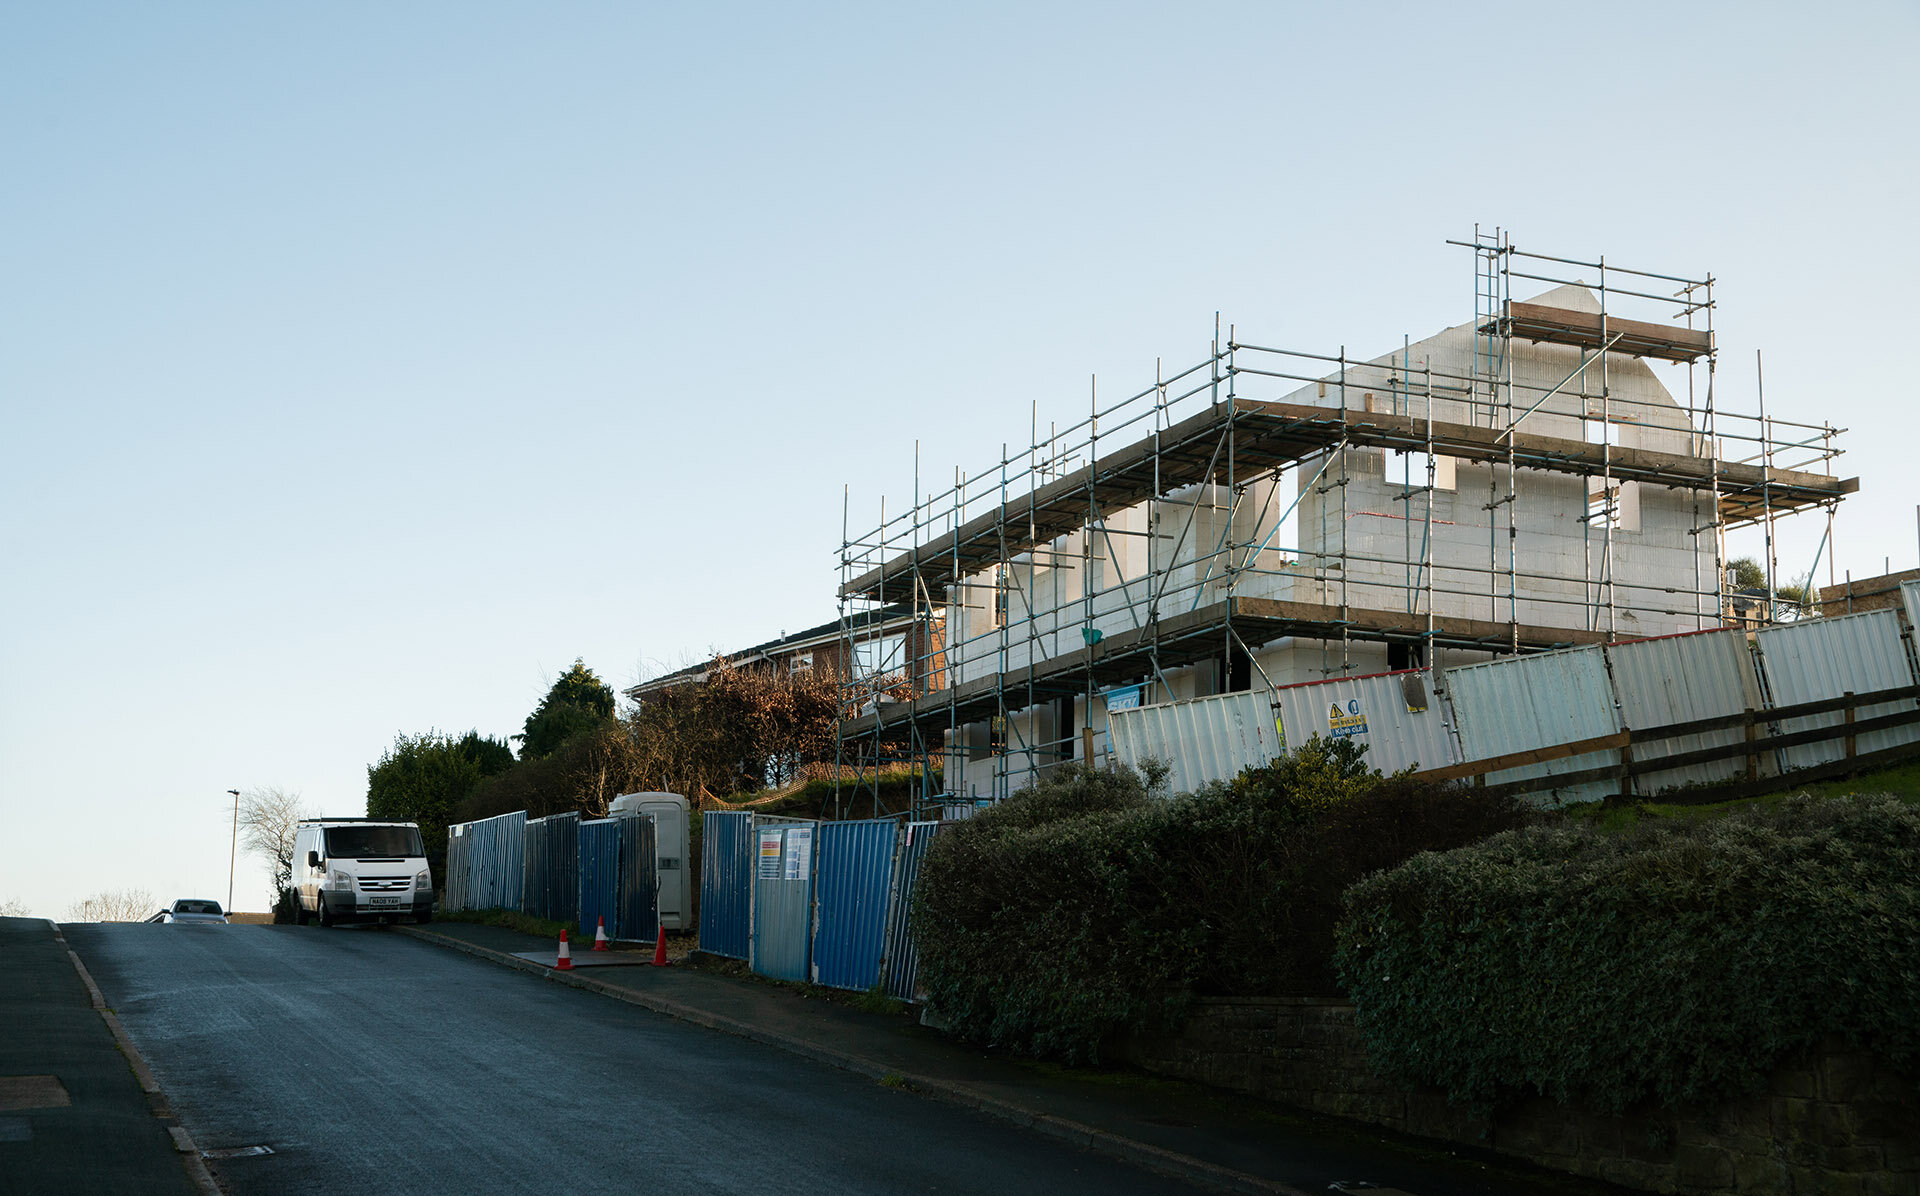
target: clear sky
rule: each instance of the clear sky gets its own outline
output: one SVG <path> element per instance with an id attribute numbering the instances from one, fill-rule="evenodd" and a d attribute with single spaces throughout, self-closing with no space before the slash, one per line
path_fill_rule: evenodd
<path id="1" fill-rule="evenodd" d="M 1920 11 L 1910 4 L 1542 5 L 532 5 L 460 3 L 11 4 L 0 9 L 0 893 L 49 916 L 105 888 L 226 897 L 229 788 L 285 786 L 323 813 L 361 813 L 367 768 L 400 731 L 511 733 L 575 656 L 615 683 L 831 618 L 844 485 L 861 522 L 910 493 L 915 439 L 930 477 L 986 465 L 1029 421 L 1082 411 L 1090 373 L 1119 393 L 1151 382 L 1154 359 L 1197 361 L 1218 310 L 1252 341 L 1371 355 L 1472 317 L 1472 259 L 1444 242 L 1499 223 L 1522 248 L 1718 279 L 1723 402 L 1751 406 L 1753 349 L 1764 349 L 1769 413 L 1849 426 L 1843 470 L 1863 480 L 1836 524 L 1838 567 L 1857 576 L 1916 565 L 1913 347 Z M 1823 525 L 1784 533 L 1782 571 L 1806 571 Z M 263 866 L 241 860 L 238 906 L 266 907 Z"/>

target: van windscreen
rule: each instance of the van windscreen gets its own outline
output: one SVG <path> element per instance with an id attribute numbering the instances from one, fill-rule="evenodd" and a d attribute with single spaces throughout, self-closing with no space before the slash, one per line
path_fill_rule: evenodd
<path id="1" fill-rule="evenodd" d="M 425 856 L 422 840 L 417 828 L 402 826 L 352 826 L 326 828 L 326 856 L 331 858 L 416 857 Z"/>

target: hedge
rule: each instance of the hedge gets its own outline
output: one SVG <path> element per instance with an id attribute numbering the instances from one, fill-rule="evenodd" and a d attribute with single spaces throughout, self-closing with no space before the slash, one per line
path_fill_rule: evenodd
<path id="1" fill-rule="evenodd" d="M 1910 1071 L 1920 1050 L 1920 812 L 1890 798 L 1817 800 L 1803 797 L 1709 821 L 1645 823 L 1617 836 L 1583 825 L 1534 826 L 1443 854 L 1423 854 L 1351 888 L 1336 961 L 1375 1067 L 1407 1083 L 1442 1087 L 1453 1100 L 1485 1109 L 1530 1093 L 1613 1112 L 1646 1101 L 1667 1108 L 1755 1091 L 1785 1058 L 1833 1034 Z"/>
<path id="2" fill-rule="evenodd" d="M 1095 1060 L 1122 1035 L 1175 1027 L 1194 993 L 1329 995 L 1335 991 L 1330 957 L 1342 889 L 1360 876 L 1429 848 L 1455 846 L 1515 825 L 1525 817 L 1516 801 L 1480 797 L 1461 787 L 1417 783 L 1367 770 L 1350 742 L 1314 740 L 1293 757 L 1193 795 L 1155 800 L 1150 780 L 1128 770 L 1071 769 L 986 811 L 933 840 L 915 891 L 914 926 L 930 1008 L 963 1037 L 1076 1062 Z"/>

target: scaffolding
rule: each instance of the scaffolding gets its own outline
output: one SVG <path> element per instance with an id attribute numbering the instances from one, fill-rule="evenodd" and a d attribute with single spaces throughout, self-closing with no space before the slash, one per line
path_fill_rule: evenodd
<path id="1" fill-rule="evenodd" d="M 1217 321 L 1205 359 L 1104 407 L 1091 387 L 1084 416 L 1043 429 L 1035 407 L 1027 446 L 923 494 L 916 444 L 912 505 L 854 535 L 844 508 L 838 609 L 848 649 L 836 750 L 843 812 L 879 806 L 878 777 L 916 767 L 916 814 L 952 794 L 995 800 L 1067 760 L 1093 758 L 1096 702 L 1118 687 L 1171 699 L 1170 671 L 1212 662 L 1216 690 L 1274 687 L 1259 656 L 1275 645 L 1318 646 L 1320 676 L 1352 675 L 1355 644 L 1384 644 L 1395 665 L 1434 665 L 1439 650 L 1502 655 L 1637 637 L 1648 620 L 1673 631 L 1727 624 L 1726 533 L 1750 525 L 1765 529 L 1768 589 L 1774 588 L 1776 519 L 1833 510 L 1858 481 L 1831 476 L 1840 428 L 1727 410 L 1715 395 L 1714 282 L 1518 250 L 1501 229 L 1471 238 L 1475 285 L 1472 322 L 1371 360 L 1247 343 Z M 1621 569 L 1635 551 L 1625 517 L 1643 493 L 1678 494 L 1690 570 Z M 1529 524 L 1528 511 L 1565 505 L 1571 483 L 1587 492 L 1577 517 L 1581 572 L 1555 568 L 1570 539 Z M 874 610 L 908 611 L 914 630 L 887 643 L 860 641 Z M 1395 510 L 1357 509 L 1351 497 L 1377 464 Z M 1352 539 L 1354 524 L 1400 523 L 1398 552 L 1383 532 Z M 1513 299 L 1515 284 L 1554 288 L 1528 302 Z M 1473 520 L 1484 520 L 1484 553 L 1469 549 Z M 1455 472 L 1485 485 L 1477 502 Z"/>

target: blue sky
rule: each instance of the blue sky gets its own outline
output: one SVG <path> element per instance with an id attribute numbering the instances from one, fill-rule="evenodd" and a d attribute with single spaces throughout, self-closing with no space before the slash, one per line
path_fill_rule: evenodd
<path id="1" fill-rule="evenodd" d="M 322 813 L 360 812 L 367 767 L 402 730 L 511 732 L 576 655 L 614 683 L 830 618 L 845 485 L 858 518 L 910 494 L 915 439 L 930 477 L 986 465 L 1029 419 L 1079 413 L 1090 373 L 1124 391 L 1204 352 L 1215 310 L 1264 343 L 1372 354 L 1471 317 L 1471 259 L 1443 242 L 1500 223 L 1522 248 L 1719 278 L 1723 394 L 1750 406 L 1752 349 L 1765 349 L 1769 412 L 1850 426 L 1843 470 L 1864 480 L 1836 524 L 1838 568 L 1862 575 L 1916 564 L 1910 391 L 1920 13 L 1912 4 L 1615 6 L 1604 16 L 1547 6 L 1221 5 L 828 6 L 61 4 L 0 10 L 0 500 L 0 894 L 50 915 L 103 888 L 225 896 L 228 788 L 290 787 Z M 1805 570 L 1822 527 L 1786 530 L 1782 566 Z M 241 861 L 240 907 L 265 905 L 265 872 Z"/>

